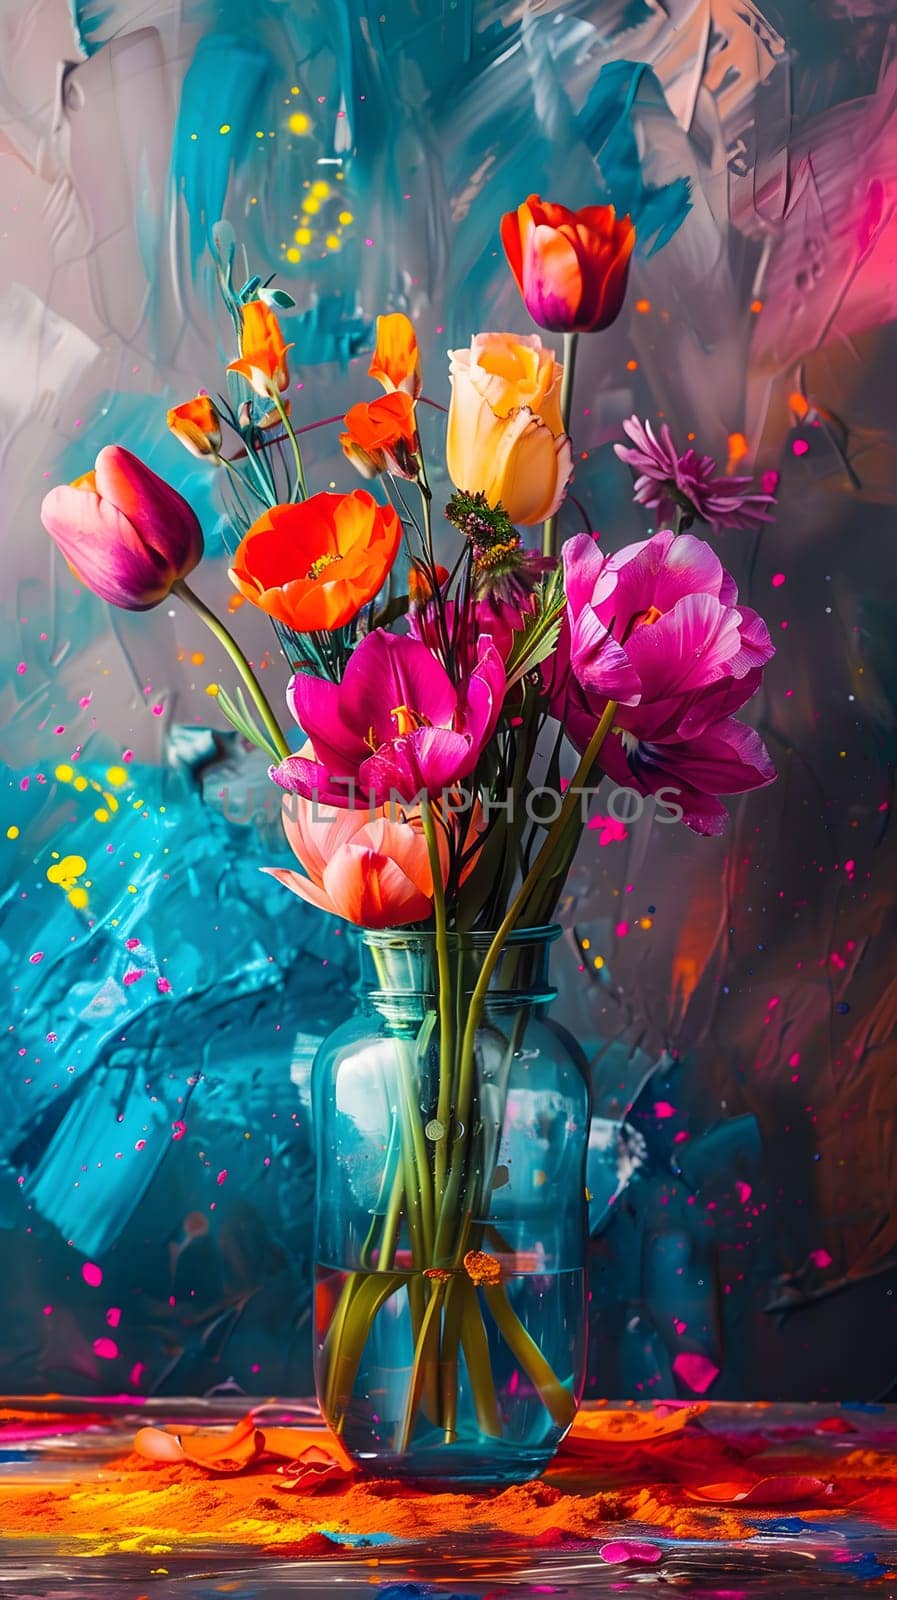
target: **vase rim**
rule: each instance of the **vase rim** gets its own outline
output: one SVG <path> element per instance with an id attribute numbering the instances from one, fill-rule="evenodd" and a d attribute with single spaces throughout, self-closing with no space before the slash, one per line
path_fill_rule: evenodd
<path id="1" fill-rule="evenodd" d="M 361 929 L 363 944 L 373 948 L 435 948 L 436 934 L 434 930 L 410 930 L 403 928 L 389 929 Z M 560 938 L 563 931 L 559 924 L 553 923 L 530 927 L 517 928 L 509 931 L 502 943 L 502 948 L 527 945 L 548 945 Z M 449 930 L 447 937 L 451 945 L 486 954 L 492 944 L 497 930 L 476 930 L 462 933 Z"/>

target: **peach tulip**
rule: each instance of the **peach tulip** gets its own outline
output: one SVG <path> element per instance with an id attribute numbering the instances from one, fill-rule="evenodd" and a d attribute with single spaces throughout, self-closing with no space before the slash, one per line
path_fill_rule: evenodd
<path id="1" fill-rule="evenodd" d="M 452 392 L 447 431 L 447 467 L 456 489 L 469 494 L 483 493 L 491 508 L 501 504 L 514 524 L 530 525 L 541 522 L 557 513 L 572 474 L 572 448 L 562 422 L 560 396 L 563 367 L 537 335 L 528 336 L 505 333 L 481 333 L 474 336 L 468 349 L 449 352 Z"/>
<path id="2" fill-rule="evenodd" d="M 305 901 L 357 925 L 369 928 L 397 927 L 427 919 L 433 908 L 433 877 L 419 813 L 400 813 L 394 805 L 376 811 L 336 809 L 293 794 L 285 796 L 282 817 L 288 843 L 308 876 L 291 869 L 269 868 L 265 870 Z M 442 829 L 436 830 L 444 881 L 448 871 L 448 851 Z"/>

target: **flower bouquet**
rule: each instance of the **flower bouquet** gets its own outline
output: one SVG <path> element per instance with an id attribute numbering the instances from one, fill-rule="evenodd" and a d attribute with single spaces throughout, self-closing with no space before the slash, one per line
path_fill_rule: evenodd
<path id="1" fill-rule="evenodd" d="M 563 361 L 537 334 L 481 333 L 451 355 L 444 467 L 427 466 L 419 426 L 426 399 L 414 326 L 401 311 L 380 317 L 369 375 L 383 392 L 352 405 L 338 434 L 344 455 L 369 486 L 310 494 L 303 451 L 320 422 L 295 420 L 284 331 L 290 297 L 242 271 L 229 229 L 217 230 L 218 277 L 239 348 L 218 401 L 204 393 L 168 412 L 168 427 L 221 474 L 233 535 L 229 576 L 242 598 L 267 613 L 290 671 L 286 701 L 301 735 L 290 743 L 242 649 L 187 582 L 204 552 L 200 524 L 183 498 L 123 447 L 103 448 L 92 473 L 47 495 L 42 520 L 81 581 L 112 604 L 139 611 L 175 594 L 195 610 L 228 654 L 240 678 L 216 703 L 245 739 L 267 751 L 296 868 L 269 869 L 296 896 L 361 928 L 367 999 L 319 1051 L 313 1074 L 317 1174 L 315 1343 L 318 1390 L 324 1414 L 356 1459 L 377 1471 L 458 1484 L 523 1480 L 542 1469 L 572 1420 L 585 1378 L 585 1160 L 590 1096 L 579 1045 L 548 1016 L 553 918 L 599 783 L 606 778 L 654 805 L 657 819 L 716 835 L 727 823 L 722 797 L 769 783 L 775 774 L 759 736 L 733 716 L 755 693 L 772 650 L 767 629 L 692 524 L 745 527 L 771 516 L 772 495 L 716 473 L 715 464 L 632 417 L 616 454 L 636 471 L 635 499 L 657 512 L 658 532 L 607 555 L 589 530 L 559 541 L 558 518 L 574 468 L 569 426 L 577 338 L 607 328 L 622 306 L 635 230 L 608 206 L 573 212 L 533 197 L 502 220 L 503 247 L 529 313 L 543 330 L 563 334 Z M 454 487 L 435 520 L 431 474 Z M 543 527 L 537 548 L 520 530 Z"/>

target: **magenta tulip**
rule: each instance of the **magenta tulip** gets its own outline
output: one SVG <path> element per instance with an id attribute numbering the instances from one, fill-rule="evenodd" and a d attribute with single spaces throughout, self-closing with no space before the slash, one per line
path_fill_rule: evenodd
<path id="1" fill-rule="evenodd" d="M 69 485 L 57 486 L 46 495 L 41 508 L 42 523 L 81 582 L 104 600 L 121 608 L 138 611 L 152 608 L 167 597 L 175 581 L 185 577 L 197 565 L 203 554 L 202 532 L 197 517 L 183 497 L 132 453 L 120 446 L 108 446 L 99 451 L 94 470 Z"/>
<path id="2" fill-rule="evenodd" d="M 600 765 L 615 781 L 647 795 L 666 790 L 690 827 L 701 833 L 721 833 L 728 817 L 719 795 L 742 792 L 770 782 L 776 775 L 759 735 L 731 717 L 758 689 L 764 665 L 774 653 L 766 625 L 752 609 L 738 603 L 736 586 L 709 546 L 694 537 L 663 532 L 606 558 L 588 534 L 578 535 L 562 548 L 568 601 L 566 627 L 559 654 L 569 658 L 569 675 L 559 678 L 552 705 L 577 748 L 584 749 L 610 699 L 618 702 L 613 727 L 601 750 Z"/>
<path id="3" fill-rule="evenodd" d="M 480 637 L 474 668 L 456 685 L 424 642 L 376 629 L 363 638 L 353 654 L 340 685 L 307 673 L 296 674 L 288 687 L 288 705 L 313 745 L 314 759 L 293 755 L 271 770 L 271 778 L 284 789 L 342 807 L 381 805 L 397 798 L 412 803 L 423 792 L 435 797 L 470 774 L 496 725 L 505 693 L 505 669 L 490 637 Z"/>

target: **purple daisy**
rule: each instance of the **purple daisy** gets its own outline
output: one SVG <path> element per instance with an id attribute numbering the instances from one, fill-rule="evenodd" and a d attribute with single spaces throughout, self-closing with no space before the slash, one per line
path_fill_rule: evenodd
<path id="1" fill-rule="evenodd" d="M 689 449 L 682 455 L 678 453 L 668 425 L 661 424 L 659 439 L 648 421 L 642 422 L 634 415 L 621 424 L 632 446 L 614 445 L 615 454 L 637 473 L 634 489 L 636 502 L 658 511 L 658 528 L 674 527 L 679 513 L 679 532 L 697 519 L 704 521 L 716 532 L 726 529 L 747 530 L 772 519 L 775 497 L 773 493 L 753 489 L 750 477 L 717 477 L 717 466 L 713 458 Z"/>

